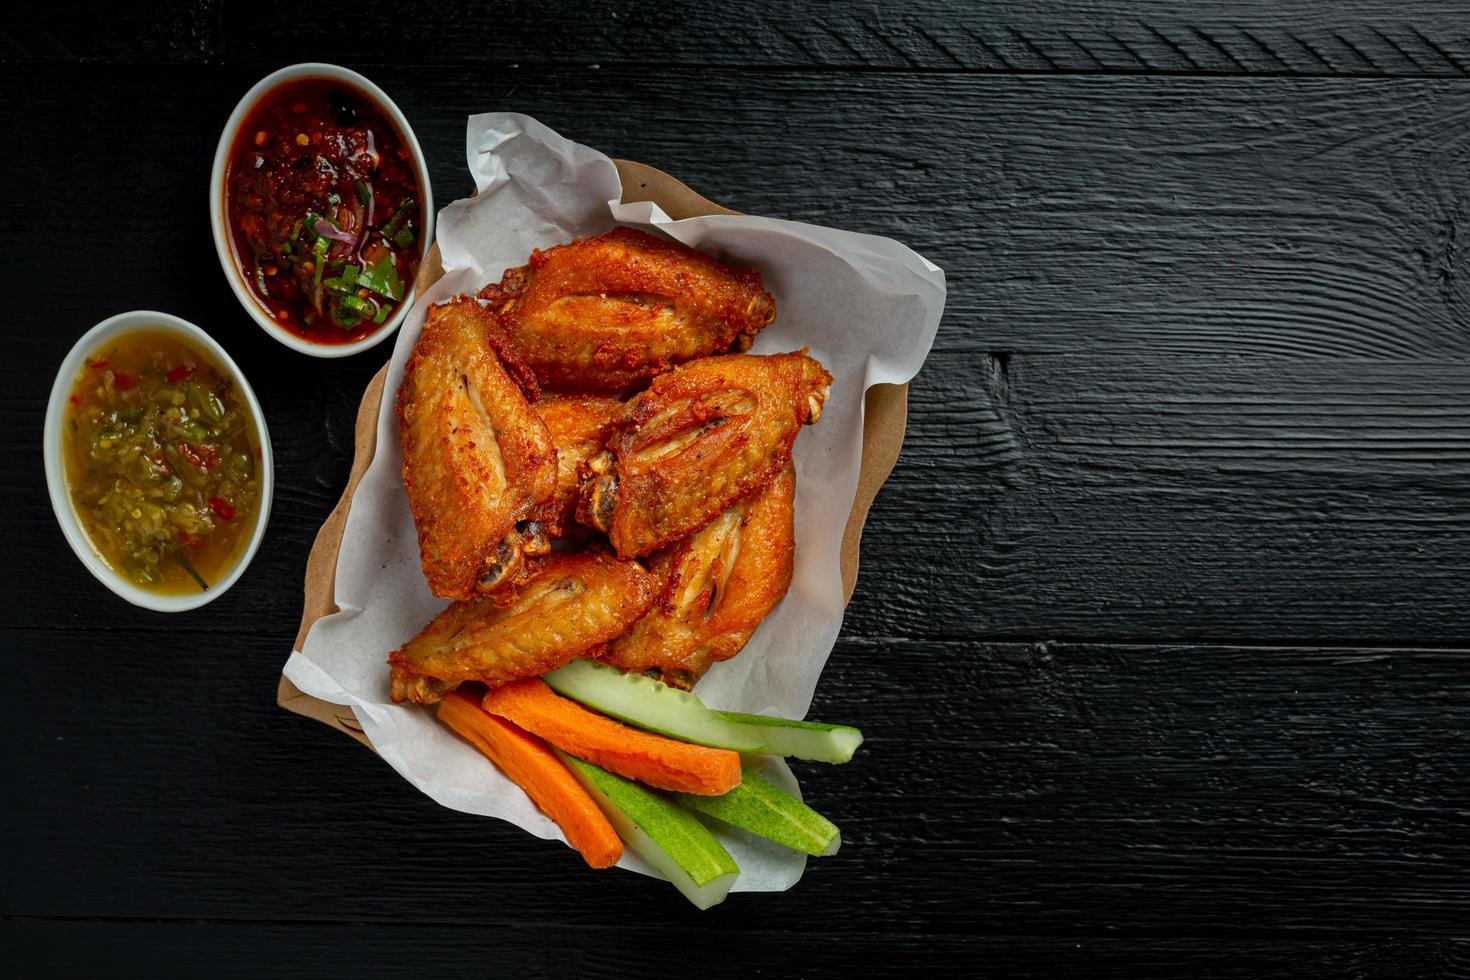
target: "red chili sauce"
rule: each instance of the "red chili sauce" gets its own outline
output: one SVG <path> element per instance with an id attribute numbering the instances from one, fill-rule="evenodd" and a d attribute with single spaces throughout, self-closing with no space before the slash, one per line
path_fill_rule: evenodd
<path id="1" fill-rule="evenodd" d="M 403 136 L 371 96 L 342 82 L 320 77 L 285 82 L 265 93 L 249 111 L 234 138 L 226 176 L 226 211 L 237 260 L 249 289 L 279 324 L 310 342 L 345 345 L 369 335 L 394 315 L 414 279 L 421 256 L 420 190 L 412 153 Z"/>

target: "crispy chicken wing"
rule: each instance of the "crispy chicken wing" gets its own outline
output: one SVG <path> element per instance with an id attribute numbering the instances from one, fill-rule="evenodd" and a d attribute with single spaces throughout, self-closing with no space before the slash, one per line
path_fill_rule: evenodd
<path id="1" fill-rule="evenodd" d="M 625 406 L 623 416 L 608 438 L 608 450 L 589 462 L 578 511 L 579 520 L 607 533 L 617 553 L 624 558 L 650 554 L 698 530 L 735 503 L 761 491 L 787 466 L 798 430 L 819 418 L 832 377 L 804 351 L 775 355 L 728 355 L 701 359 L 662 375 Z"/>
<path id="2" fill-rule="evenodd" d="M 608 554 L 556 554 L 540 559 L 530 577 L 513 592 L 507 604 L 487 597 L 457 602 L 445 609 L 417 636 L 390 656 L 392 700 L 432 703 L 465 681 L 480 681 L 492 686 L 546 672 L 594 651 L 623 632 L 651 606 L 654 589 L 654 578 L 635 562 L 620 561 Z"/>
<path id="3" fill-rule="evenodd" d="M 546 425 L 557 452 L 557 480 L 554 495 L 539 509 L 540 522 L 551 537 L 574 536 L 580 526 L 574 523 L 580 484 L 580 468 L 601 451 L 608 428 L 623 409 L 622 403 L 613 398 L 594 395 L 554 395 L 541 398 L 533 406 Z"/>
<path id="4" fill-rule="evenodd" d="M 434 596 L 463 599 L 513 582 L 524 573 L 524 556 L 546 551 L 545 537 L 528 517 L 554 492 L 557 478 L 557 456 L 547 429 L 528 401 L 525 390 L 535 393 L 534 381 L 523 376 L 513 357 L 492 348 L 498 337 L 493 318 L 471 298 L 431 307 L 406 369 L 397 402 L 405 482 L 418 533 L 423 571 Z"/>
<path id="5" fill-rule="evenodd" d="M 784 595 L 792 579 L 794 546 L 793 507 L 795 487 L 795 469 L 790 465 L 760 494 L 730 507 L 698 532 L 652 557 L 649 569 L 659 581 L 659 591 L 651 609 L 630 631 L 614 640 L 600 658 L 626 671 L 648 672 L 674 687 L 689 690 L 713 662 L 731 658 L 741 650 L 765 616 Z"/>
<path id="6" fill-rule="evenodd" d="M 729 266 L 682 244 L 668 242 L 641 231 L 620 227 L 606 234 L 534 252 L 528 265 L 508 270 L 499 284 L 488 285 L 479 293 L 499 315 L 518 353 L 545 385 L 564 389 L 615 392 L 635 386 L 678 363 L 731 349 L 748 349 L 750 339 L 776 317 L 773 298 L 762 290 L 758 272 Z"/>

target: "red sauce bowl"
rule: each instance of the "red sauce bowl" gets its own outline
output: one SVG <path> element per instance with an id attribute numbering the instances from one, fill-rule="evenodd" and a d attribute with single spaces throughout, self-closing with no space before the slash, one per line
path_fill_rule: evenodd
<path id="1" fill-rule="evenodd" d="M 355 71 L 325 63 L 304 63 L 285 67 L 258 81 L 237 104 L 224 129 L 215 154 L 210 189 L 211 226 L 219 262 L 241 305 L 265 332 L 288 347 L 316 357 L 343 357 L 371 348 L 396 332 L 412 304 L 414 276 L 433 239 L 435 215 L 429 178 L 421 148 L 403 113 L 379 87 Z"/>

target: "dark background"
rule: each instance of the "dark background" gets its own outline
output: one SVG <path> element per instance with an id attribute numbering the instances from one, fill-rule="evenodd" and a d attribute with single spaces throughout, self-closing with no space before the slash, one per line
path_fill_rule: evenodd
<path id="1" fill-rule="evenodd" d="M 1470 225 L 1470 17 L 1462 3 L 1409 0 L 862 4 L 498 3 L 367 4 L 178 2 L 107 8 L 67 1 L 25 5 L 0 24 L 6 383 L 0 387 L 0 519 L 5 698 L 0 950 L 23 974 L 585 976 L 1470 976 Z M 364 71 L 398 100 L 426 149 L 440 205 L 466 194 L 463 118 L 486 109 L 518 109 L 595 148 L 663 168 L 727 207 L 898 237 L 948 271 L 950 302 L 932 357 L 913 386 L 905 454 L 872 511 L 858 588 L 812 715 L 861 725 L 869 741 L 850 767 L 799 766 L 807 797 L 842 824 L 846 846 L 785 895 L 743 895 L 698 914 L 669 887 L 621 873 L 590 874 L 569 849 L 433 805 L 360 745 L 274 706 L 275 682 L 296 630 L 308 545 L 346 480 L 355 405 L 389 346 L 344 362 L 303 358 L 263 337 L 229 293 L 210 244 L 205 191 L 218 132 L 240 94 L 268 70 L 299 60 L 333 60 Z M 45 496 L 39 439 L 45 396 L 65 350 L 95 321 L 140 306 L 181 314 L 223 340 L 253 382 L 270 420 L 280 481 L 266 544 L 238 586 L 208 608 L 171 618 L 133 609 L 96 584 L 66 549 Z"/>

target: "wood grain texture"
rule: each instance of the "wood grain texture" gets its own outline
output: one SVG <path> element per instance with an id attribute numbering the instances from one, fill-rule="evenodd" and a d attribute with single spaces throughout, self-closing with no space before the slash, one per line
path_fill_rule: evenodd
<path id="1" fill-rule="evenodd" d="M 868 0 L 830 4 L 743 5 L 677 0 L 655 6 L 623 0 L 591 5 L 563 5 L 552 12 L 519 2 L 461 3 L 434 0 L 417 6 L 413 18 L 388 5 L 355 8 L 350 29 L 353 57 L 367 64 L 401 64 L 407 55 L 423 63 L 527 66 L 586 65 L 728 66 L 749 70 L 795 68 L 1011 73 L 1393 76 L 1465 76 L 1470 60 L 1470 17 L 1463 5 L 1445 0 L 1337 0 L 1233 0 L 1185 5 L 1165 0 L 1071 0 L 977 4 L 956 0 L 920 0 L 900 5 Z M 82 60 L 195 62 L 316 60 L 345 28 L 338 10 L 273 0 L 238 5 L 220 0 L 173 0 L 148 11 L 64 2 L 22 6 L 0 34 L 0 59 L 12 61 Z"/>
<path id="2" fill-rule="evenodd" d="M 437 199 L 449 201 L 470 191 L 462 164 L 464 116 L 489 108 L 519 108 L 606 152 L 659 166 L 733 208 L 898 237 L 948 270 L 950 299 L 937 349 L 971 353 L 1133 353 L 1458 358 L 1470 355 L 1470 251 L 1463 247 L 1470 198 L 1460 175 L 1470 169 L 1470 81 L 1399 81 L 1089 78 L 1034 79 L 788 73 L 748 86 L 738 70 L 669 75 L 636 70 L 387 69 L 374 73 L 414 122 L 428 155 Z M 94 132 L 102 115 L 114 120 L 97 147 L 118 162 L 100 178 L 112 212 L 139 236 L 139 247 L 118 258 L 121 296 L 82 292 L 55 298 L 58 323 L 89 323 L 127 298 L 220 319 L 240 338 L 255 336 L 214 271 L 201 213 L 187 202 L 203 200 L 216 131 L 261 67 L 16 66 L 0 70 L 6 85 L 47 88 L 79 74 L 86 92 L 12 120 L 18 140 L 42 146 L 56 126 Z M 0 202 L 3 228 L 38 229 L 41 243 L 58 248 L 88 226 L 90 202 L 23 196 Z M 46 160 L 30 157 L 9 163 L 18 181 L 45 182 Z M 153 180 L 147 160 L 198 161 Z M 155 259 L 181 271 L 165 283 L 154 273 Z M 787 173 L 819 173 L 822 180 L 783 180 Z M 889 126 L 875 139 L 874 117 Z"/>
<path id="3" fill-rule="evenodd" d="M 836 104 L 871 96 L 907 125 L 901 153 L 930 168 L 945 156 L 942 118 L 923 107 L 953 92 L 980 106 L 1012 105 L 1005 132 L 988 139 L 979 124 L 954 136 L 996 161 L 957 186 L 948 170 L 873 187 L 872 143 L 815 109 L 817 77 L 788 78 L 761 90 L 771 106 L 786 101 L 804 122 L 782 156 L 742 153 L 717 166 L 706 145 L 732 124 L 711 114 L 687 116 L 673 138 L 614 126 L 615 99 L 599 95 L 585 72 L 520 89 L 516 100 L 593 144 L 648 155 L 743 208 L 898 235 L 950 270 L 951 302 L 933 355 L 914 385 L 910 448 L 879 508 L 849 629 L 860 636 L 939 635 L 1465 643 L 1460 597 L 1466 577 L 1464 355 L 1470 336 L 1457 229 L 1430 216 L 1457 201 L 1448 148 L 1464 143 L 1450 119 L 1470 112 L 1470 83 L 1115 81 L 1096 94 L 1085 82 L 917 79 L 888 92 L 849 86 Z M 89 100 L 17 119 L 18 137 L 31 146 L 52 126 L 87 126 L 101 112 L 133 137 L 99 137 L 119 163 L 98 189 L 134 246 L 114 257 L 110 290 L 42 289 L 16 307 L 19 320 L 37 325 L 13 341 L 22 376 L 0 394 L 0 444 L 17 456 L 31 455 L 50 372 L 80 329 L 123 307 L 158 306 L 202 323 L 239 356 L 275 428 L 281 487 L 264 550 L 235 593 L 209 608 L 223 630 L 255 628 L 261 608 L 295 618 L 301 561 L 346 478 L 356 400 L 386 349 L 341 363 L 282 357 L 235 305 L 208 249 L 201 207 L 212 136 L 197 120 L 227 112 L 230 86 L 179 85 L 203 69 L 97 69 Z M 36 468 L 0 476 L 14 496 L 0 521 L 24 566 L 55 569 L 14 583 L 15 608 L 45 607 L 57 586 L 87 588 L 81 568 L 53 561 L 58 542 Z M 463 114 L 496 94 L 466 95 L 469 78 L 422 71 L 396 75 L 426 145 L 441 200 L 464 192 L 457 157 Z M 7 228 L 38 229 L 39 248 L 13 257 L 21 279 L 56 282 L 46 257 L 64 252 L 95 214 L 90 199 L 35 194 L 0 203 Z M 1289 167 L 1301 141 L 1322 150 L 1382 138 L 1384 127 L 1422 104 L 1439 112 L 1444 138 L 1405 152 L 1397 193 L 1384 184 L 1385 152 L 1346 153 L 1307 178 Z M 1250 152 L 1214 151 L 1246 106 L 1296 119 Z M 686 101 L 671 83 L 626 72 L 618 80 L 656 118 Z M 1008 171 L 999 139 L 1020 152 L 1042 132 L 1071 128 L 1087 137 L 1028 155 Z M 1125 129 L 1140 146 L 1166 137 L 1201 151 L 1148 155 L 1119 142 Z M 159 182 L 144 161 L 173 155 L 202 164 Z M 787 124 L 751 113 L 733 123 L 773 142 Z M 825 182 L 776 183 L 783 168 L 821 164 Z M 44 160 L 19 161 L 21 181 L 44 187 Z M 1194 196 L 1201 216 L 1164 219 L 1183 193 Z M 1374 194 L 1374 219 L 1341 220 Z M 710 93 L 736 85 L 734 77 L 700 75 Z M 24 70 L 38 85 L 64 77 L 60 69 Z M 1042 184 L 1066 190 L 1052 205 L 1036 205 Z M 1312 95 L 1330 125 L 1310 126 Z M 227 71 L 243 87 L 254 72 Z M 913 555 L 946 556 L 914 567 Z"/>
<path id="4" fill-rule="evenodd" d="M 1470 647 L 1464 597 L 1470 566 L 1470 363 L 1215 357 L 966 357 L 936 353 L 912 389 L 911 423 L 904 458 L 878 499 L 865 540 L 865 567 L 844 628 L 863 636 L 1016 636 L 1418 643 Z M 904 557 L 937 554 L 945 560 L 917 563 Z"/>
<path id="5" fill-rule="evenodd" d="M 447 976 L 491 962 L 494 976 L 549 980 L 589 980 L 666 975 L 669 964 L 664 948 L 629 930 L 585 924 L 576 927 L 554 924 L 517 927 L 343 924 L 285 924 L 23 921 L 0 922 L 0 954 L 23 971 L 34 965 L 49 974 L 104 976 L 142 972 L 153 978 L 335 976 L 351 961 L 353 977 Z M 1399 938 L 1357 939 L 1344 942 L 1178 938 L 1151 940 L 1096 936 L 1063 939 L 1028 936 L 927 937 L 881 927 L 833 943 L 812 935 L 757 931 L 742 939 L 760 950 L 755 971 L 812 980 L 863 978 L 904 980 L 920 966 L 926 975 L 1043 978 L 1084 975 L 1092 980 L 1135 980 L 1138 976 L 1178 975 L 1200 980 L 1256 980 L 1268 976 L 1376 980 L 1419 980 L 1424 977 L 1461 977 L 1470 967 L 1470 942 Z M 695 925 L 680 930 L 682 944 L 710 952 L 701 977 L 741 977 L 750 973 L 732 965 L 728 939 L 717 926 Z"/>
<path id="6" fill-rule="evenodd" d="M 1431 2 L 999 5 L 919 4 L 751 12 L 715 5 L 566 7 L 551 26 L 526 6 L 429 4 L 424 33 L 332 40 L 315 11 L 197 1 L 144 12 L 53 4 L 15 12 L 0 30 L 0 90 L 26 99 L 11 119 L 0 220 L 13 282 L 0 427 L 0 535 L 11 574 L 0 594 L 0 646 L 9 651 L 0 943 L 105 974 L 145 961 L 161 976 L 297 965 L 329 973 L 399 967 L 482 973 L 496 949 L 510 971 L 555 977 L 669 973 L 689 965 L 684 947 L 647 938 L 650 918 L 722 957 L 730 973 L 1147 976 L 1466 976 L 1470 881 L 1464 594 L 1470 550 L 1470 338 L 1464 220 L 1470 85 L 1463 10 Z M 268 69 L 303 55 L 362 66 L 400 102 L 425 146 L 440 201 L 464 195 L 463 116 L 489 108 L 518 108 L 601 150 L 663 167 L 729 207 L 899 237 L 948 270 L 951 302 L 933 355 L 914 387 L 905 456 L 871 514 L 858 590 L 812 713 L 862 726 L 870 739 L 852 767 L 799 767 L 808 798 L 843 824 L 846 847 L 786 894 L 738 897 L 702 918 L 657 883 L 586 871 L 565 848 L 431 804 L 371 754 L 270 702 L 296 624 L 307 548 L 346 480 L 356 402 L 387 349 L 333 364 L 288 355 L 258 333 L 217 273 L 203 208 L 216 133 L 239 94 Z M 249 374 L 271 422 L 280 485 L 264 549 L 233 591 L 202 611 L 166 618 L 125 607 L 67 556 L 44 495 L 36 436 L 54 367 L 84 327 L 120 309 L 163 308 L 205 325 Z M 77 271 L 77 245 L 102 239 L 107 259 Z M 446 12 L 476 24 L 461 42 L 442 29 Z"/>
<path id="7" fill-rule="evenodd" d="M 1197 358 L 1102 358 L 1018 356 L 1001 361 L 937 352 L 915 383 L 906 453 L 876 502 L 863 543 L 863 566 L 844 629 L 854 636 L 1176 639 L 1470 645 L 1462 595 L 1470 574 L 1470 406 L 1470 365 L 1456 363 Z M 284 654 L 300 614 L 300 575 L 312 540 L 347 476 L 354 393 L 297 364 L 300 373 L 274 375 L 297 390 L 260 392 L 274 418 L 326 420 L 323 430 L 287 425 L 275 433 L 280 482 L 270 535 L 240 585 L 202 612 L 181 618 L 230 636 L 272 625 Z M 14 470 L 3 478 L 8 502 L 0 521 L 13 561 L 41 571 L 10 583 L 9 609 L 54 608 L 56 629 L 91 629 L 91 610 L 137 625 L 156 621 L 95 588 L 79 563 L 57 559 L 61 545 L 38 468 Z M 38 427 L 43 377 L 0 399 L 0 448 L 23 457 Z M 89 596 L 87 609 L 55 605 L 56 594 Z"/>
<path id="8" fill-rule="evenodd" d="M 735 896 L 712 917 L 699 914 L 664 884 L 618 872 L 590 873 L 565 846 L 536 840 L 509 825 L 437 807 L 359 745 L 276 708 L 268 696 L 280 660 L 273 636 L 224 636 L 179 624 L 162 644 L 156 629 L 45 633 L 47 655 L 11 666 L 16 690 L 43 691 L 57 676 L 76 677 L 71 699 L 17 699 L 6 721 L 22 740 L 6 771 L 17 792 L 0 815 L 0 833 L 9 841 L 3 915 L 288 922 L 419 922 L 533 928 L 590 917 L 601 927 L 637 934 L 649 920 L 722 931 L 733 949 L 749 935 L 777 933 L 834 943 L 874 930 L 961 938 L 975 934 L 1069 936 L 1173 934 L 1244 938 L 1463 938 L 1470 902 L 1470 810 L 1461 787 L 1470 716 L 1463 652 L 843 640 L 820 687 L 812 716 L 857 723 L 869 739 L 850 766 L 797 765 L 808 800 L 841 824 L 845 846 L 788 893 Z M 34 645 L 36 632 L 7 625 L 0 634 L 8 649 Z"/>

